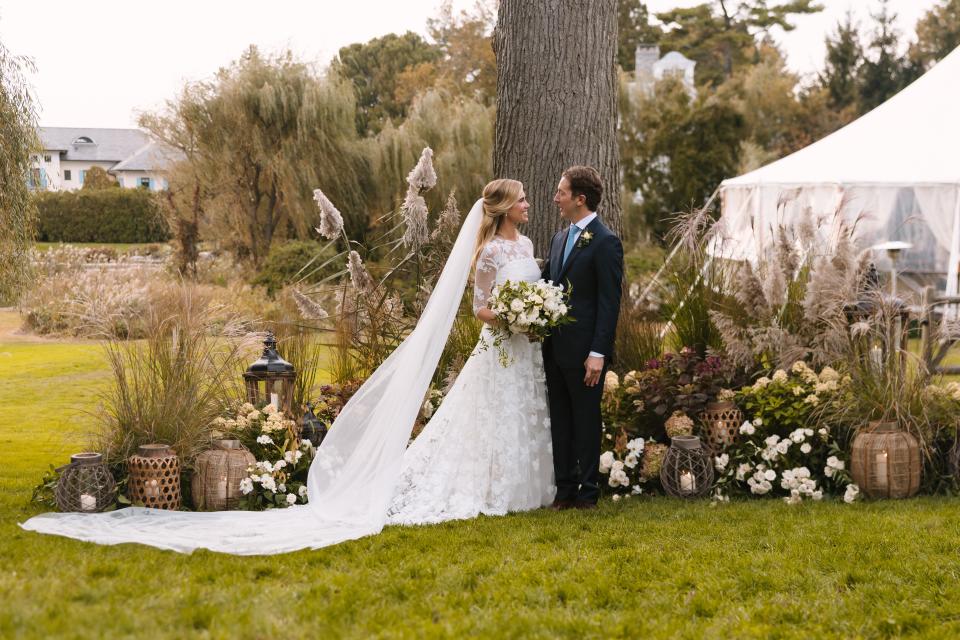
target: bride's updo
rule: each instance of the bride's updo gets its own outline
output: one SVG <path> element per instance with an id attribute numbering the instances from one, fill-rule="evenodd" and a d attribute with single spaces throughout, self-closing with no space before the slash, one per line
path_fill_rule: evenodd
<path id="1" fill-rule="evenodd" d="M 473 262 L 471 268 L 474 268 L 483 248 L 496 234 L 507 212 L 519 201 L 523 188 L 522 182 L 511 179 L 499 179 L 489 182 L 483 189 L 483 216 L 478 233 Z"/>

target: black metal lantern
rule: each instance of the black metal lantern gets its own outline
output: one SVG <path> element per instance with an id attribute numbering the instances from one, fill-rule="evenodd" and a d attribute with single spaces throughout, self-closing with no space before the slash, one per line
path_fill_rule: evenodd
<path id="1" fill-rule="evenodd" d="M 314 406 L 312 402 L 307 402 L 307 410 L 302 417 L 301 426 L 301 439 L 310 441 L 314 447 L 318 447 L 322 442 L 328 431 L 326 424 L 318 418 L 316 416 L 313 410 Z"/>
<path id="2" fill-rule="evenodd" d="M 698 436 L 677 436 L 671 439 L 671 445 L 664 458 L 660 471 L 661 484 L 668 494 L 677 497 L 689 498 L 705 496 L 713 486 L 714 474 L 712 459 L 708 451 L 702 447 Z"/>
<path id="3" fill-rule="evenodd" d="M 55 490 L 55 500 L 60 511 L 99 512 L 113 505 L 116 497 L 116 485 L 112 474 L 104 463 L 102 454 L 93 452 L 84 452 L 71 455 L 71 463 L 57 470 L 61 472 Z"/>
<path id="4" fill-rule="evenodd" d="M 271 403 L 288 417 L 293 417 L 293 400 L 296 372 L 292 364 L 283 359 L 276 350 L 276 339 L 272 333 L 267 333 L 264 343 L 265 347 L 261 356 L 258 360 L 251 364 L 243 375 L 246 389 L 247 401 L 257 406 L 263 403 Z"/>

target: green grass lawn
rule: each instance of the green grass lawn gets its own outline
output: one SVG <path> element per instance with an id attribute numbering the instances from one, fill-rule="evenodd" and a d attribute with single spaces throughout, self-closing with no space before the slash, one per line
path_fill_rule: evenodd
<path id="1" fill-rule="evenodd" d="M 111 249 L 120 254 L 134 253 L 151 248 L 162 247 L 166 243 L 110 243 L 88 242 L 72 242 L 68 243 L 54 242 L 37 242 L 33 244 L 37 250 L 44 252 L 52 248 L 68 245 L 82 248 Z"/>
<path id="2" fill-rule="evenodd" d="M 134 545 L 105 547 L 22 531 L 15 525 L 41 510 L 28 503 L 30 491 L 49 463 L 64 464 L 90 422 L 97 392 L 109 381 L 96 343 L 0 342 L 0 565 L 0 638 L 217 638 L 442 637 L 811 638 L 960 637 L 960 502 L 939 498 L 846 505 L 831 502 L 790 507 L 772 499 L 713 506 L 659 498 L 603 503 L 597 512 L 540 512 L 425 527 L 390 528 L 381 535 L 328 548 L 270 557 L 236 557 L 200 552 L 187 556 Z"/>

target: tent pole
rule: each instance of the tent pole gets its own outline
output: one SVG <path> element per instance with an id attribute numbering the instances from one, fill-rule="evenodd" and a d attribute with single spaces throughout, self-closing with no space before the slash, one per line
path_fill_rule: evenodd
<path id="1" fill-rule="evenodd" d="M 681 245 L 678 242 L 673 248 L 661 267 L 658 270 L 635 302 L 639 303 L 645 299 L 654 285 L 658 283 L 660 277 L 677 253 Z M 713 193 L 701 209 L 706 210 L 712 205 L 720 190 L 718 186 Z"/>

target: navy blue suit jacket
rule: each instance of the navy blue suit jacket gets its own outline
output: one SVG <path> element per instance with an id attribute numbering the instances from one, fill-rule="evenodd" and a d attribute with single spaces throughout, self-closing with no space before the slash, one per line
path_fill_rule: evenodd
<path id="1" fill-rule="evenodd" d="M 544 356 L 552 356 L 561 368 L 581 368 L 591 351 L 603 354 L 608 366 L 613 354 L 615 334 L 619 314 L 624 266 L 622 244 L 619 238 L 596 217 L 581 234 L 566 262 L 562 264 L 567 228 L 558 231 L 551 241 L 549 252 L 543 266 L 542 277 L 562 285 L 570 292 L 569 314 L 576 322 L 556 328 L 544 343 Z M 588 232 L 593 236 L 588 243 L 584 242 L 584 232 Z"/>

